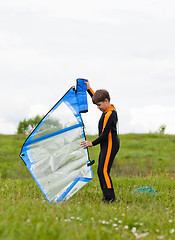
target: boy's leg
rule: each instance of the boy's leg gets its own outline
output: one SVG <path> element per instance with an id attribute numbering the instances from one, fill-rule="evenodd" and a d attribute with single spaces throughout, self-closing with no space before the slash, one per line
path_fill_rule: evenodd
<path id="1" fill-rule="evenodd" d="M 97 172 L 100 183 L 100 184 L 102 191 L 103 193 L 105 188 L 106 190 L 106 185 L 104 176 L 103 172 L 105 159 L 104 148 L 102 152 L 101 150 L 99 157 L 98 166 Z"/>
<path id="2" fill-rule="evenodd" d="M 103 151 L 102 153 L 101 151 L 99 158 L 98 170 L 97 171 L 101 187 L 103 194 L 103 199 L 107 201 L 113 201 L 115 200 L 115 196 L 112 181 L 110 176 L 110 172 L 111 168 L 114 158 L 110 158 L 109 163 L 106 170 L 106 164 L 105 158 L 106 160 L 106 156 Z"/>
<path id="3" fill-rule="evenodd" d="M 107 168 L 107 172 L 105 173 L 105 169 L 104 167 L 103 172 L 105 174 L 106 174 L 107 177 L 107 174 L 110 182 L 110 185 L 108 181 L 108 183 L 107 186 L 108 187 L 103 190 L 104 200 L 108 201 L 107 202 L 111 201 L 111 202 L 115 201 L 115 195 L 113 185 L 112 180 L 110 176 L 110 172 L 114 159 L 114 158 L 116 154 L 113 156 L 112 154 L 109 160 L 109 163 Z"/>
<path id="4" fill-rule="evenodd" d="M 115 140 L 111 142 L 111 145 L 108 140 L 108 142 L 106 146 L 102 146 L 101 151 L 99 157 L 98 171 L 97 171 L 103 193 L 104 198 L 103 199 L 109 202 L 110 201 L 115 201 L 115 195 L 112 182 L 110 175 L 110 171 L 116 154 L 117 153 L 119 148 L 119 145 Z"/>
<path id="5" fill-rule="evenodd" d="M 103 194 L 103 201 L 110 202 L 114 202 L 115 200 L 115 196 L 114 189 L 112 188 L 108 189 L 104 189 Z"/>

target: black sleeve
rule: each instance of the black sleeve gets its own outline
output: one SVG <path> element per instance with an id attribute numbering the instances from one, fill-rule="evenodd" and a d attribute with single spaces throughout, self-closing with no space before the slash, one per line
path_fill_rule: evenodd
<path id="1" fill-rule="evenodd" d="M 113 120 L 114 122 L 114 114 L 113 116 L 112 112 L 108 112 L 105 116 L 105 118 L 108 118 L 107 122 L 105 124 L 105 120 L 104 118 L 103 130 L 99 137 L 95 140 L 92 142 L 93 147 L 94 146 L 102 142 L 103 141 L 107 140 L 109 132 L 110 132 L 112 125 Z"/>
<path id="2" fill-rule="evenodd" d="M 88 89 L 87 91 L 91 97 L 94 95 L 94 90 L 93 92 L 92 88 Z"/>

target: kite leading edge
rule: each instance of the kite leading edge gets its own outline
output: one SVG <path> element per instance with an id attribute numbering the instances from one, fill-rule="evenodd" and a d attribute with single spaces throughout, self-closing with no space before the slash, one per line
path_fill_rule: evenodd
<path id="1" fill-rule="evenodd" d="M 43 193 L 46 199 L 51 202 L 57 202 L 67 200 L 73 195 L 82 187 L 93 178 L 91 165 L 94 163 L 89 160 L 88 150 L 80 147 L 80 142 L 85 139 L 84 125 L 81 114 L 83 112 L 87 112 L 88 110 L 85 79 L 77 79 L 77 88 L 72 87 L 67 92 L 53 107 L 45 116 L 25 141 L 21 150 L 20 156 L 26 165 L 31 174 Z"/>

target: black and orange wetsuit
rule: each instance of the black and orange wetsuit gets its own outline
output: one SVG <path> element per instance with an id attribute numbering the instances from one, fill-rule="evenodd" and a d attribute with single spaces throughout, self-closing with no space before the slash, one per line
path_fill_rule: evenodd
<path id="1" fill-rule="evenodd" d="M 100 144 L 100 152 L 99 156 L 98 169 L 97 171 L 102 191 L 103 191 L 104 200 L 108 201 L 114 201 L 115 199 L 115 195 L 112 182 L 110 175 L 110 171 L 115 157 L 119 149 L 119 139 L 117 133 L 117 129 L 116 124 L 117 126 L 118 118 L 117 113 L 114 107 L 114 105 L 111 105 L 110 107 L 105 110 L 105 112 L 103 112 L 98 125 L 99 133 L 99 137 L 95 140 L 92 143 L 93 146 Z M 87 90 L 91 97 L 93 96 L 94 92 L 91 88 Z"/>

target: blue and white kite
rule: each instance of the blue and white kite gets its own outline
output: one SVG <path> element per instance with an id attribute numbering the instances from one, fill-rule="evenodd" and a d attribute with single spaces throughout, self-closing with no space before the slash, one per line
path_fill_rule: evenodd
<path id="1" fill-rule="evenodd" d="M 23 145 L 20 155 L 22 159 L 48 201 L 53 202 L 51 201 L 57 202 L 67 200 L 88 182 L 93 178 L 91 164 L 93 163 L 89 160 L 88 149 L 83 149 L 80 145 L 81 141 L 85 140 L 84 126 L 81 113 L 89 111 L 88 110 L 86 88 L 85 79 L 77 79 L 77 88 L 72 87 L 67 92 L 45 116 L 28 137 Z"/>

